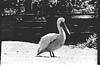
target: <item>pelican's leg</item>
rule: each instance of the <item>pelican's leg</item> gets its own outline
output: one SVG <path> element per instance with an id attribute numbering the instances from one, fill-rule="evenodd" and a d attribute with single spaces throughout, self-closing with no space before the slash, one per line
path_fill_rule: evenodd
<path id="1" fill-rule="evenodd" d="M 53 51 L 49 51 L 50 53 L 50 55 L 51 57 L 55 57 Z"/>
<path id="2" fill-rule="evenodd" d="M 52 54 L 50 50 L 49 52 L 51 57 L 52 57 Z"/>
<path id="3" fill-rule="evenodd" d="M 55 57 L 53 51 L 51 51 L 52 55 L 52 57 Z"/>

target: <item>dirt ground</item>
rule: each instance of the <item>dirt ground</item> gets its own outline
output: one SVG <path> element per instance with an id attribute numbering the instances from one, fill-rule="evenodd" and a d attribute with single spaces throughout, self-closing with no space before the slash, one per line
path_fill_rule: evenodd
<path id="1" fill-rule="evenodd" d="M 56 57 L 52 58 L 51 58 L 49 53 L 47 52 L 46 52 L 42 54 L 41 53 L 41 57 L 36 57 L 37 51 L 37 50 L 39 46 L 38 44 L 25 42 L 15 41 L 2 41 L 2 45 L 1 49 L 2 47 L 1 54 L 1 64 L 2 66 L 6 66 L 10 65 L 10 64 L 14 66 L 14 65 L 18 64 L 22 66 L 22 64 L 28 65 L 29 66 L 29 64 L 33 64 L 34 66 L 34 64 L 38 65 L 45 64 L 59 64 L 57 65 L 62 64 L 66 65 L 69 64 L 84 64 L 82 65 L 86 64 L 85 65 L 89 64 L 96 65 L 97 63 L 97 50 L 92 48 L 83 48 L 85 49 L 77 48 L 72 48 L 71 45 L 65 45 L 63 46 L 59 49 L 54 51 Z"/>

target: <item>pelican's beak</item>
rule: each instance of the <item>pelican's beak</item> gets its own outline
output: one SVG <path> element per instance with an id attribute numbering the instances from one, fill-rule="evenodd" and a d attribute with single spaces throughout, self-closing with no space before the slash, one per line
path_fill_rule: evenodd
<path id="1" fill-rule="evenodd" d="M 65 22 L 61 22 L 61 26 L 64 28 L 62 29 L 65 29 L 68 33 L 70 36 L 71 34 L 67 26 L 66 26 Z"/>

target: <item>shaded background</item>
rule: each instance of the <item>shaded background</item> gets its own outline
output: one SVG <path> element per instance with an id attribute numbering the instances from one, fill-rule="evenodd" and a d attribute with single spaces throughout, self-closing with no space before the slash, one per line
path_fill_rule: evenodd
<path id="1" fill-rule="evenodd" d="M 2 17 L 1 25 L 2 31 L 1 29 L 2 35 L 2 40 L 14 40 L 23 41 L 34 42 L 38 43 L 38 42 L 41 37 L 42 36 L 48 33 L 54 32 L 58 33 L 57 27 L 56 26 L 57 18 L 61 17 L 61 16 L 65 18 L 66 19 L 66 23 L 72 35 L 70 36 L 68 36 L 67 43 L 68 44 L 73 44 L 79 42 L 84 42 L 87 37 L 88 39 L 88 36 L 96 32 L 95 30 L 96 28 L 96 23 L 98 23 L 98 10 L 99 4 L 98 6 L 98 1 L 90 0 L 91 1 L 87 0 L 83 1 L 83 0 L 50 0 L 1 0 L 0 5 L 1 3 L 1 19 Z M 88 5 L 95 5 L 94 10 L 92 11 L 86 11 L 86 6 L 87 5 L 83 5 L 80 3 L 84 3 L 88 1 L 89 3 Z M 85 7 L 83 8 L 78 6 L 80 6 L 81 5 Z M 75 10 L 76 8 L 76 12 Z M 77 36 L 77 40 L 76 38 Z M 88 6 L 87 7 L 89 8 Z M 81 18 L 82 17 L 84 18 Z"/>

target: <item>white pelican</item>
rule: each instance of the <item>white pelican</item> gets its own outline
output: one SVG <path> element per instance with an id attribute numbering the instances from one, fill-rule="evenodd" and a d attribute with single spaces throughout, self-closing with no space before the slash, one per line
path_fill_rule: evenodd
<path id="1" fill-rule="evenodd" d="M 59 34 L 54 33 L 50 33 L 43 36 L 40 40 L 39 44 L 40 46 L 39 45 L 37 56 L 42 53 L 45 52 L 50 52 L 50 56 L 53 57 L 55 57 L 53 51 L 63 46 L 65 42 L 66 38 L 66 35 L 62 27 L 62 25 L 64 25 L 69 35 L 70 35 L 70 33 L 65 23 L 65 19 L 63 17 L 59 17 L 61 18 L 58 18 L 57 22 L 57 26 L 59 33 Z"/>

